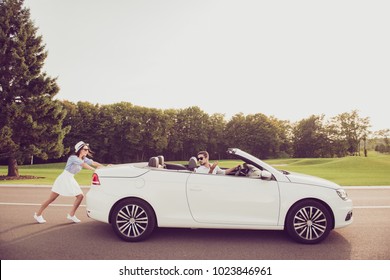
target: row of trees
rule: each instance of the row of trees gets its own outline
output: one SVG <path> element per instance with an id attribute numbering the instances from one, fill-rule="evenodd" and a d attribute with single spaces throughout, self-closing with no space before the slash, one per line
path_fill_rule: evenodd
<path id="1" fill-rule="evenodd" d="M 292 155 L 295 157 L 340 157 L 348 154 L 353 155 L 360 154 L 361 144 L 363 141 L 365 154 L 367 155 L 366 141 L 370 133 L 369 129 L 370 123 L 368 117 L 363 118 L 359 116 L 358 111 L 355 110 L 349 113 L 343 113 L 336 116 L 327 121 L 324 120 L 324 115 L 318 116 L 312 116 L 299 122 L 293 127 L 292 132 L 293 151 Z"/>
<path id="2" fill-rule="evenodd" d="M 225 157 L 226 147 L 239 147 L 261 158 L 292 157 L 330 157 L 357 154 L 360 150 L 359 144 L 369 135 L 369 119 L 360 117 L 357 111 L 341 114 L 326 122 L 324 115 L 312 116 L 294 124 L 258 113 L 251 115 L 237 114 L 227 121 L 222 114 L 209 115 L 197 107 L 175 110 L 161 110 L 136 106 L 125 102 L 109 105 L 95 105 L 88 102 L 73 103 L 68 101 L 60 101 L 53 99 L 59 90 L 55 79 L 48 76 L 42 70 L 47 53 L 41 36 L 37 36 L 37 30 L 30 18 L 30 11 L 23 7 L 23 0 L 0 0 L 0 163 L 8 162 L 8 176 L 18 176 L 17 163 L 27 162 L 33 156 L 41 160 L 63 159 L 73 151 L 74 144 L 81 140 L 88 141 L 96 152 L 96 160 L 108 163 L 117 163 L 131 161 L 143 161 L 154 155 L 163 154 L 170 160 L 185 160 L 200 150 L 208 149 L 213 158 Z"/>
<path id="3" fill-rule="evenodd" d="M 93 149 L 97 150 L 100 158 L 105 162 L 123 162 L 132 160 L 139 161 L 145 160 L 156 154 L 164 154 L 168 159 L 179 160 L 187 159 L 195 154 L 200 150 L 207 149 L 217 158 L 224 157 L 227 146 L 240 147 L 265 158 L 279 156 L 288 152 L 288 141 L 286 133 L 286 123 L 262 114 L 249 115 L 237 114 L 228 123 L 222 114 L 209 115 L 197 107 L 175 110 L 174 109 L 164 110 L 153 109 L 137 106 L 124 102 L 111 105 L 94 105 L 87 102 L 80 102 L 76 104 L 69 102 L 63 102 L 68 114 L 64 121 L 64 125 L 72 128 L 64 140 L 65 146 L 70 146 L 81 139 L 89 141 Z"/>
<path id="4" fill-rule="evenodd" d="M 131 161 L 143 161 L 154 155 L 163 154 L 170 160 L 186 160 L 200 150 L 206 149 L 212 154 L 213 158 L 224 158 L 227 147 L 239 147 L 261 158 L 300 157 L 338 157 L 350 154 L 355 155 L 359 154 L 361 141 L 368 137 L 369 118 L 361 118 L 356 110 L 349 113 L 343 113 L 326 121 L 324 115 L 318 116 L 314 115 L 293 124 L 287 121 L 283 121 L 260 113 L 251 115 L 237 114 L 227 122 L 223 114 L 209 115 L 197 107 L 175 110 L 176 109 L 161 110 L 135 106 L 130 103 L 125 102 L 109 105 L 96 105 L 86 102 L 73 103 L 65 101 L 63 105 L 68 114 L 64 121 L 64 127 L 72 127 L 64 140 L 65 147 L 70 147 L 80 140 L 88 141 L 97 152 L 100 161 L 113 163 Z"/>
<path id="5" fill-rule="evenodd" d="M 382 153 L 390 153 L 390 129 L 383 129 L 385 130 L 380 130 L 376 132 L 375 133 L 373 136 L 375 151 Z"/>

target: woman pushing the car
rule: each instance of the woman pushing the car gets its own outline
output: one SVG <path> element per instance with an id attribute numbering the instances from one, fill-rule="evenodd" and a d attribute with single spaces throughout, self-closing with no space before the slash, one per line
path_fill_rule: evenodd
<path id="1" fill-rule="evenodd" d="M 64 171 L 57 177 L 53 185 L 49 198 L 44 202 L 42 204 L 40 208 L 34 215 L 35 220 L 39 223 L 45 223 L 46 221 L 42 215 L 43 212 L 53 201 L 57 199 L 59 195 L 66 196 L 75 196 L 76 198 L 72 208 L 66 218 L 78 224 L 80 221 L 75 215 L 75 213 L 82 201 L 84 196 L 80 186 L 75 179 L 74 176 L 84 168 L 91 170 L 102 167 L 103 165 L 87 157 L 88 156 L 92 157 L 92 152 L 89 148 L 89 145 L 80 140 L 75 146 L 75 154 L 70 156 L 67 161 Z"/>

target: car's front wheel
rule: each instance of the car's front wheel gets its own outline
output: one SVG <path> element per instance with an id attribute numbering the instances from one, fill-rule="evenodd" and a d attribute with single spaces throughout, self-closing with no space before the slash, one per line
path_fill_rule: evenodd
<path id="1" fill-rule="evenodd" d="M 292 207 L 287 215 L 285 228 L 289 235 L 295 240 L 301 243 L 310 244 L 318 243 L 324 240 L 328 235 L 333 227 L 333 223 L 332 216 L 327 207 L 315 200 L 305 200 L 300 202 L 299 202 Z"/>
<path id="2" fill-rule="evenodd" d="M 144 201 L 139 199 L 134 198 L 130 198 L 123 201 L 116 205 L 112 212 L 111 217 L 111 224 L 113 229 L 117 236 L 126 241 L 133 242 L 141 241 L 145 239 L 150 236 L 154 229 L 156 225 L 156 220 L 154 212 L 150 205 Z"/>

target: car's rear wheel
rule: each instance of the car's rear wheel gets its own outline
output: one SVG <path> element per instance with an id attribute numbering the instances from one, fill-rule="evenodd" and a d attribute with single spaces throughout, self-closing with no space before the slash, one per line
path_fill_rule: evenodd
<path id="1" fill-rule="evenodd" d="M 144 201 L 139 199 L 134 198 L 130 198 L 123 201 L 116 205 L 112 212 L 111 217 L 111 224 L 113 229 L 117 236 L 126 241 L 130 242 L 134 242 L 141 241 L 149 237 L 153 231 L 156 225 L 156 220 L 154 212 L 150 205 Z"/>
<path id="2" fill-rule="evenodd" d="M 299 202 L 292 207 L 287 215 L 285 228 L 289 235 L 295 240 L 301 243 L 310 244 L 318 243 L 324 240 L 328 235 L 333 227 L 332 215 L 326 206 L 319 202 L 314 200 L 305 200 L 300 202 Z"/>

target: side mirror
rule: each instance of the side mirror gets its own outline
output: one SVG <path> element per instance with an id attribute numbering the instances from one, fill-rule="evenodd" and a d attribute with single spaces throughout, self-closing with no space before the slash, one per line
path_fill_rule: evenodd
<path id="1" fill-rule="evenodd" d="M 268 181 L 272 179 L 272 173 L 268 172 L 270 171 L 263 170 L 261 173 L 261 179 L 265 180 L 269 180 Z"/>

